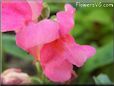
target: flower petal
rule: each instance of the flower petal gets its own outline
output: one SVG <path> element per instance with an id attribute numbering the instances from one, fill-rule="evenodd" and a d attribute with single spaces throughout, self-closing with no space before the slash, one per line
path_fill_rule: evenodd
<path id="1" fill-rule="evenodd" d="M 65 11 L 70 13 L 70 14 L 74 15 L 75 11 L 75 9 L 71 6 L 73 5 L 67 4 L 65 6 Z"/>
<path id="2" fill-rule="evenodd" d="M 66 53 L 66 59 L 69 59 L 67 60 L 78 67 L 82 66 L 85 62 L 87 60 L 87 56 L 84 51 L 81 47 L 82 46 L 80 46 L 73 44 L 74 45 L 70 44 L 66 44 L 66 50 L 65 55 Z"/>
<path id="3" fill-rule="evenodd" d="M 61 43 L 60 41 L 56 40 L 50 43 L 45 44 L 41 49 L 40 58 L 41 63 L 44 68 L 45 66 L 45 65 L 53 59 L 58 60 L 59 63 L 62 63 L 64 59 L 64 55 L 62 54 L 63 50 L 63 47 L 60 47 Z"/>
<path id="4" fill-rule="evenodd" d="M 65 56 L 66 54 L 66 59 L 70 62 L 78 67 L 82 66 L 90 56 L 91 58 L 95 53 L 95 48 L 91 47 L 93 46 L 85 45 L 80 45 L 75 43 L 75 41 L 71 40 L 70 41 L 66 35 L 66 38 L 64 38 L 64 46 L 65 44 L 64 51 Z M 70 35 L 69 38 L 71 37 L 72 38 Z"/>
<path id="5" fill-rule="evenodd" d="M 31 1 L 33 0 L 29 1 L 31 0 L 27 0 L 32 10 L 32 18 L 33 20 L 37 20 L 37 19 L 40 15 L 43 8 L 43 1 L 41 0 L 37 0 Z"/>
<path id="6" fill-rule="evenodd" d="M 70 79 L 71 78 L 72 68 L 73 68 L 72 64 L 71 64 L 67 61 L 66 60 L 61 63 L 60 63 L 55 60 L 52 61 L 45 66 L 44 71 L 45 75 L 52 81 L 57 82 L 64 82 Z M 58 58 L 59 58 L 59 57 L 58 56 Z"/>
<path id="7" fill-rule="evenodd" d="M 74 26 L 74 21 L 73 17 L 75 12 L 75 10 L 70 4 L 66 4 L 65 7 L 65 11 L 61 11 L 56 14 L 57 18 L 57 22 L 60 24 L 61 34 L 67 34 Z"/>
<path id="8" fill-rule="evenodd" d="M 69 48 L 72 50 L 72 58 L 69 58 L 68 56 L 68 58 L 70 62 L 78 67 L 80 67 L 85 63 L 88 58 L 92 57 L 95 53 L 95 49 L 91 46 L 88 47 L 90 48 L 86 47 L 88 49 L 84 49 L 81 45 L 74 45 L 74 48 L 73 46 Z M 90 51 L 87 50 L 92 50 Z"/>
<path id="9" fill-rule="evenodd" d="M 81 47 L 83 48 L 88 58 L 92 57 L 96 52 L 96 49 L 94 47 L 87 45 L 82 45 Z"/>
<path id="10" fill-rule="evenodd" d="M 19 3 L 15 2 L 2 2 L 2 27 L 1 31 L 3 32 L 10 31 L 16 31 L 22 27 L 26 23 L 30 20 L 31 20 L 32 16 L 32 13 L 30 8 L 27 2 L 22 2 L 24 3 L 18 2 Z"/>
<path id="11" fill-rule="evenodd" d="M 31 23 L 22 30 L 16 34 L 16 42 L 18 46 L 25 50 L 26 50 L 35 46 L 42 45 L 46 43 L 48 43 L 52 41 L 53 41 L 59 37 L 59 31 L 58 24 L 55 22 L 51 20 L 46 19 L 44 20 L 43 20 L 37 23 Z"/>

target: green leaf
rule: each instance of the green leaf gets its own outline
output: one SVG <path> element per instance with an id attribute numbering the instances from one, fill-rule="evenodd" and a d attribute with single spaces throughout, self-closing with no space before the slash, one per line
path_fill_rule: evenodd
<path id="1" fill-rule="evenodd" d="M 99 27 L 103 27 L 103 32 L 105 28 L 107 30 L 112 30 L 113 22 L 110 16 L 111 15 L 107 13 L 105 9 L 101 9 L 99 8 L 97 9 L 96 9 L 85 16 L 85 18 L 83 18 L 83 25 L 87 28 L 91 30 L 91 28 L 95 27 L 93 26 L 98 26 L 96 25 L 95 24 L 95 23 L 98 24 Z"/>
<path id="2" fill-rule="evenodd" d="M 104 74 L 101 74 L 96 77 L 94 76 L 93 78 L 95 82 L 97 85 L 101 85 L 106 84 L 104 85 L 109 84 L 111 85 L 112 83 L 108 77 L 108 76 Z"/>
<path id="3" fill-rule="evenodd" d="M 2 37 L 2 42 L 3 50 L 4 52 L 12 55 L 16 57 L 17 58 L 24 59 L 33 60 L 33 57 L 28 54 L 17 46 L 15 42 L 15 39 L 14 35 L 9 35 L 3 34 Z"/>
<path id="4" fill-rule="evenodd" d="M 89 59 L 88 60 L 84 66 L 83 71 L 86 72 L 90 72 L 96 69 L 109 64 L 114 62 L 113 55 L 113 42 L 110 43 L 110 41 L 108 44 L 103 47 L 97 49 L 96 51 L 97 51 L 95 56 Z"/>
<path id="5" fill-rule="evenodd" d="M 74 37 L 82 36 L 85 30 L 81 24 L 78 25 L 72 29 L 70 33 L 74 36 L 76 36 Z"/>
<path id="6" fill-rule="evenodd" d="M 103 45 L 108 44 L 110 40 L 111 41 L 113 39 L 113 35 L 114 34 L 110 33 L 109 34 L 101 38 L 103 39 L 99 41 L 101 42 L 100 43 Z"/>
<path id="7" fill-rule="evenodd" d="M 64 5 L 65 3 L 54 2 L 50 2 L 52 3 L 49 3 L 49 5 L 51 13 L 54 13 L 54 15 L 57 11 L 64 10 Z M 57 1 L 58 0 L 56 0 L 56 1 Z"/>
<path id="8" fill-rule="evenodd" d="M 104 11 L 106 10 L 101 9 L 97 9 L 93 11 L 87 16 L 86 17 L 85 21 L 87 22 L 88 21 L 95 22 L 93 21 L 99 22 L 105 24 L 109 24 L 109 23 L 111 20 L 110 16 L 108 16 L 108 14 Z M 101 18 L 101 16 L 102 16 L 102 17 Z"/>

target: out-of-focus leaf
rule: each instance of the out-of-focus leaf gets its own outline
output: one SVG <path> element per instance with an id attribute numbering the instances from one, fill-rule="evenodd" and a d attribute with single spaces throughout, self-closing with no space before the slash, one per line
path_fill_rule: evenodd
<path id="1" fill-rule="evenodd" d="M 110 43 L 108 42 L 110 41 L 114 38 L 113 37 L 112 33 L 111 33 L 109 34 L 103 38 L 102 37 L 102 41 L 101 39 L 100 42 L 102 45 Z"/>
<path id="2" fill-rule="evenodd" d="M 14 35 L 8 35 L 4 34 L 3 36 L 2 34 L 2 41 L 3 51 L 14 56 L 18 58 L 23 59 L 33 60 L 33 57 L 29 55 L 24 51 L 17 46 L 16 44 Z"/>
<path id="3" fill-rule="evenodd" d="M 72 29 L 70 33 L 74 36 L 78 37 L 79 36 L 84 34 L 82 33 L 86 30 L 80 25 L 77 25 L 76 27 Z"/>
<path id="4" fill-rule="evenodd" d="M 101 85 L 106 84 L 104 85 L 108 84 L 111 85 L 112 83 L 108 77 L 108 76 L 104 74 L 101 74 L 96 77 L 94 76 L 93 78 L 95 82 L 97 85 Z"/>
<path id="5" fill-rule="evenodd" d="M 110 41 L 108 44 L 101 48 L 99 48 L 95 51 L 97 51 L 95 56 L 89 59 L 88 60 L 85 65 L 83 69 L 83 71 L 88 72 L 90 72 L 98 68 L 106 65 L 114 62 L 113 55 L 113 42 L 110 43 Z"/>
<path id="6" fill-rule="evenodd" d="M 110 20 L 110 16 L 108 16 L 108 14 L 104 11 L 106 10 L 101 9 L 97 9 L 93 11 L 87 16 L 86 15 L 85 21 L 87 22 L 88 21 L 95 22 L 93 21 L 99 22 L 105 24 L 109 24 L 111 19 Z M 101 18 L 101 16 L 102 16 L 102 17 Z"/>
<path id="7" fill-rule="evenodd" d="M 66 3 L 54 2 L 49 3 L 47 2 L 49 5 L 51 13 L 56 13 L 56 12 L 64 10 L 64 4 Z M 57 1 L 58 0 L 56 0 L 56 1 Z"/>
<path id="8" fill-rule="evenodd" d="M 103 31 L 112 30 L 113 22 L 112 21 L 112 17 L 111 19 L 110 14 L 109 14 L 103 9 L 98 9 L 100 8 L 96 9 L 95 10 L 90 12 L 89 14 L 85 15 L 84 19 L 83 20 L 83 25 L 87 28 L 91 30 L 91 28 L 93 28 L 94 27 L 95 29 L 95 23 L 96 25 L 97 23 L 96 28 L 100 26 L 100 30 L 102 27 L 103 29 L 102 28 Z"/>
<path id="9" fill-rule="evenodd" d="M 77 10 L 74 16 L 75 20 L 75 23 L 79 24 L 80 23 L 81 23 L 84 18 L 84 14 L 79 10 Z"/>

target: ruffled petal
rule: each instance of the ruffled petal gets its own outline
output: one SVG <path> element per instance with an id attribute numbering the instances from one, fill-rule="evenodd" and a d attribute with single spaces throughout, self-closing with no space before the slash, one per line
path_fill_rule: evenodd
<path id="1" fill-rule="evenodd" d="M 55 40 L 59 37 L 59 31 L 58 24 L 55 22 L 51 20 L 46 19 L 44 20 L 43 20 L 37 23 L 31 23 L 27 26 L 21 30 L 21 31 L 16 34 L 16 42 L 18 46 L 25 50 L 27 50 L 35 46 L 43 45 L 43 44 L 51 42 Z"/>
<path id="2" fill-rule="evenodd" d="M 92 57 L 95 54 L 96 51 L 95 51 L 95 48 L 92 47 L 93 47 L 88 45 L 88 47 L 84 47 L 80 45 L 76 45 L 74 44 L 74 45 L 70 46 L 68 44 L 69 48 L 67 48 L 69 50 L 69 52 L 71 52 L 71 57 L 67 57 L 68 60 L 69 60 L 69 62 L 70 62 L 78 67 L 81 67 L 87 61 L 88 58 Z M 89 50 L 91 50 L 89 51 Z M 67 46 L 67 45 L 66 45 Z"/>
<path id="3" fill-rule="evenodd" d="M 56 14 L 57 18 L 57 22 L 59 23 L 60 27 L 61 34 L 67 34 L 69 31 L 70 33 L 70 31 L 74 26 L 74 17 L 73 19 L 75 11 L 75 10 L 70 4 L 66 4 L 65 7 L 65 11 L 61 11 Z"/>
<path id="4" fill-rule="evenodd" d="M 64 44 L 63 42 L 64 46 L 64 54 L 66 55 L 66 59 L 70 62 L 78 67 L 82 66 L 86 61 L 86 60 L 94 55 L 96 51 L 94 47 L 87 45 L 80 45 L 75 43 L 75 41 L 71 40 L 72 38 L 73 37 L 69 35 L 68 37 L 67 35 L 64 39 Z M 67 38 L 69 37 L 70 39 Z"/>
<path id="5" fill-rule="evenodd" d="M 66 57 L 67 60 L 68 58 L 68 61 L 74 65 L 78 66 L 76 67 L 81 67 L 86 61 L 87 60 L 87 56 L 84 51 L 81 47 L 81 46 L 73 44 L 64 44 L 66 45 L 65 49 L 66 47 L 66 53 L 65 51 Z"/>

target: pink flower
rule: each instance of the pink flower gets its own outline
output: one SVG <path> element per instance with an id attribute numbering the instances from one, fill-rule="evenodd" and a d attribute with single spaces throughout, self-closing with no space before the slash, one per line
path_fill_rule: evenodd
<path id="1" fill-rule="evenodd" d="M 65 7 L 65 11 L 61 11 L 56 14 L 57 18 L 57 22 L 58 22 L 60 26 L 60 30 L 61 34 L 65 35 L 63 34 L 69 34 L 67 33 L 71 31 L 70 30 L 74 27 L 74 18 L 75 10 L 70 4 L 66 4 Z"/>
<path id="2" fill-rule="evenodd" d="M 48 27 L 52 30 L 49 30 L 47 34 L 53 33 L 53 32 L 57 32 L 54 37 L 54 40 L 48 40 L 48 34 L 47 37 L 41 37 L 46 35 L 45 32 L 44 30 L 42 33 L 42 34 L 44 33 L 45 35 L 39 36 L 40 33 L 36 35 L 37 31 L 27 29 L 22 29 L 24 30 L 28 30 L 30 31 L 26 31 L 20 32 L 20 34 L 17 38 L 17 44 L 21 46 L 22 47 L 28 46 L 28 47 L 27 51 L 33 55 L 36 59 L 37 60 L 39 60 L 46 76 L 51 80 L 55 82 L 64 82 L 70 79 L 71 79 L 73 72 L 73 65 L 77 65 L 75 66 L 80 67 L 86 62 L 86 60 L 94 55 L 96 51 L 95 52 L 95 48 L 92 47 L 87 45 L 80 45 L 76 43 L 75 42 L 72 36 L 71 36 L 67 33 L 73 28 L 74 24 L 73 18 L 75 11 L 75 10 L 71 5 L 67 4 L 65 6 L 65 11 L 59 12 L 57 14 L 57 18 L 55 22 L 53 21 L 55 25 L 53 26 L 56 26 L 51 29 L 50 23 L 49 25 L 48 22 L 44 24 L 46 25 L 39 24 L 46 27 L 47 29 Z M 23 41 L 19 41 L 23 38 L 24 38 Z M 42 39 L 39 41 L 40 38 L 44 38 Z M 34 33 L 35 33 L 33 37 L 32 35 Z M 31 45 L 29 42 L 31 40 Z M 33 38 L 35 39 L 33 41 L 32 38 Z M 47 40 L 49 41 L 47 43 L 46 40 Z M 59 32 L 58 32 L 57 28 L 58 30 L 59 28 Z M 32 42 L 35 41 L 34 44 Z M 18 39 L 19 37 L 20 39 L 20 40 Z M 33 24 L 32 27 L 33 29 Z M 53 31 L 51 32 L 49 31 Z M 54 30 L 57 30 L 55 31 Z M 31 35 L 28 35 L 29 34 Z M 45 40 L 45 43 L 44 41 Z M 25 43 L 27 44 L 24 44 Z"/>
<path id="3" fill-rule="evenodd" d="M 51 80 L 55 82 L 64 82 L 72 78 L 72 75 L 74 75 L 73 66 L 74 65 L 78 66 L 76 67 L 81 67 L 86 61 L 86 60 L 94 55 L 96 51 L 95 48 L 92 47 L 87 45 L 80 45 L 76 43 L 71 35 L 69 35 L 70 30 L 74 27 L 74 16 L 75 10 L 70 4 L 66 4 L 65 7 L 65 11 L 58 12 L 56 15 L 56 19 L 55 20 L 45 19 L 38 22 L 35 22 L 35 19 L 40 15 L 41 11 L 37 10 L 35 5 L 30 4 L 29 6 L 28 4 L 29 2 L 24 5 L 21 4 L 23 9 L 20 9 L 16 6 L 18 6 L 18 3 L 15 7 L 15 4 L 8 4 L 3 5 L 3 11 L 4 15 L 2 20 L 6 20 L 7 21 L 3 21 L 2 29 L 3 33 L 5 31 L 9 31 L 13 30 L 17 32 L 16 35 L 16 42 L 19 47 L 25 50 L 34 56 L 36 60 L 39 60 L 46 76 Z M 18 18 L 15 18 L 15 16 L 19 16 L 19 20 Z M 9 21 L 10 17 L 12 20 L 12 22 Z M 9 9 L 9 11 L 5 10 L 8 9 Z M 6 15 L 6 14 L 10 14 L 11 15 Z M 36 14 L 39 14 L 37 17 Z"/>
<path id="4" fill-rule="evenodd" d="M 14 0 L 2 0 L 2 27 L 1 31 L 3 32 L 10 31 L 16 31 L 16 32 L 18 31 L 28 24 L 29 22 L 36 21 L 36 20 L 39 16 L 41 13 L 43 7 L 42 0 L 37 0 L 33 1 L 27 0 L 22 0 L 18 1 Z"/>

